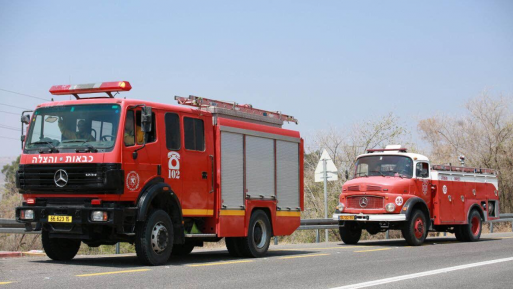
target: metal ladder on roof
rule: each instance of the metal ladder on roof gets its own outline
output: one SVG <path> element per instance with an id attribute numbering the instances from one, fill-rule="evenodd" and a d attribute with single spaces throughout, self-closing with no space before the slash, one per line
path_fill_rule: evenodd
<path id="1" fill-rule="evenodd" d="M 214 117 L 221 116 L 225 118 L 252 122 L 255 123 L 281 127 L 285 121 L 288 122 L 293 122 L 298 125 L 298 120 L 291 116 L 283 114 L 278 111 L 270 111 L 254 108 L 249 104 L 239 104 L 235 102 L 230 102 L 215 100 L 191 95 L 187 98 L 185 97 L 175 96 L 175 100 L 182 105 L 187 105 L 197 107 L 202 110 L 208 111 L 212 113 Z"/>

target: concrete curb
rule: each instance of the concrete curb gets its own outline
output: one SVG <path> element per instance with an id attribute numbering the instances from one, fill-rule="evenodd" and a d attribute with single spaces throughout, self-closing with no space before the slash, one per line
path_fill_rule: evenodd
<path id="1" fill-rule="evenodd" d="M 1 251 L 0 254 L 0 258 L 5 258 L 20 257 L 22 256 L 22 252 L 11 252 Z"/>
<path id="2" fill-rule="evenodd" d="M 16 252 L 4 251 L 0 251 L 0 258 L 6 258 L 25 257 L 43 257 L 47 255 L 45 253 L 37 252 L 22 252 L 14 251 Z"/>

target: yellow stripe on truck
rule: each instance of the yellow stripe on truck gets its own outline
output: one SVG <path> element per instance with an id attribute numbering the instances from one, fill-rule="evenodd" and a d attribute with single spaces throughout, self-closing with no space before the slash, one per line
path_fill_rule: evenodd
<path id="1" fill-rule="evenodd" d="M 302 212 L 296 211 L 277 211 L 276 214 L 276 216 L 281 217 L 300 217 L 301 213 Z"/>
<path id="2" fill-rule="evenodd" d="M 200 216 L 207 215 L 212 216 L 214 212 L 213 210 L 207 209 L 182 209 L 183 216 L 184 215 L 202 215 Z"/>
<path id="3" fill-rule="evenodd" d="M 221 216 L 245 216 L 245 210 L 221 210 L 220 213 Z"/>

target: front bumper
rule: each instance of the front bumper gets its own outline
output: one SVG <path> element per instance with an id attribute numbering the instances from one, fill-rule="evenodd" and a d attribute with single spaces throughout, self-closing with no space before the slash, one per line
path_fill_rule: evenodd
<path id="1" fill-rule="evenodd" d="M 42 226 L 47 230 L 53 233 L 76 235 L 90 235 L 94 232 L 94 228 L 105 227 L 109 227 L 113 228 L 115 233 L 120 234 L 124 234 L 124 229 L 127 219 L 131 219 L 135 220 L 136 208 L 127 207 L 125 208 L 99 207 L 84 207 L 72 206 L 68 207 L 38 206 L 24 206 L 16 208 L 16 222 L 25 223 L 28 230 L 31 223 L 37 223 L 36 230 L 40 230 Z M 103 222 L 93 222 L 90 217 L 92 211 L 104 211 L 108 213 L 108 220 Z M 64 223 L 48 222 L 49 215 L 58 216 L 71 216 L 73 220 L 69 223 Z M 24 219 L 20 219 L 20 210 L 34 210 L 34 218 L 29 220 Z"/>
<path id="2" fill-rule="evenodd" d="M 406 221 L 406 215 L 402 214 L 348 214 L 341 213 L 337 214 L 333 214 L 332 218 L 333 220 L 342 221 L 362 221 L 367 222 L 365 221 L 373 222 L 377 221 L 388 222 L 397 222 Z M 341 216 L 347 216 L 349 217 L 354 216 L 354 220 L 348 219 L 340 219 Z"/>

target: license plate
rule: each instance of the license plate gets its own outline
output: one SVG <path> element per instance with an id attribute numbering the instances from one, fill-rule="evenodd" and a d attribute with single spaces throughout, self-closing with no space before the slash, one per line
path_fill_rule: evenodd
<path id="1" fill-rule="evenodd" d="M 72 217 L 70 216 L 63 216 L 53 215 L 49 215 L 48 218 L 48 222 L 66 223 L 71 223 L 72 221 Z"/>
<path id="2" fill-rule="evenodd" d="M 339 220 L 355 220 L 355 216 L 353 215 L 340 215 L 339 218 Z"/>

